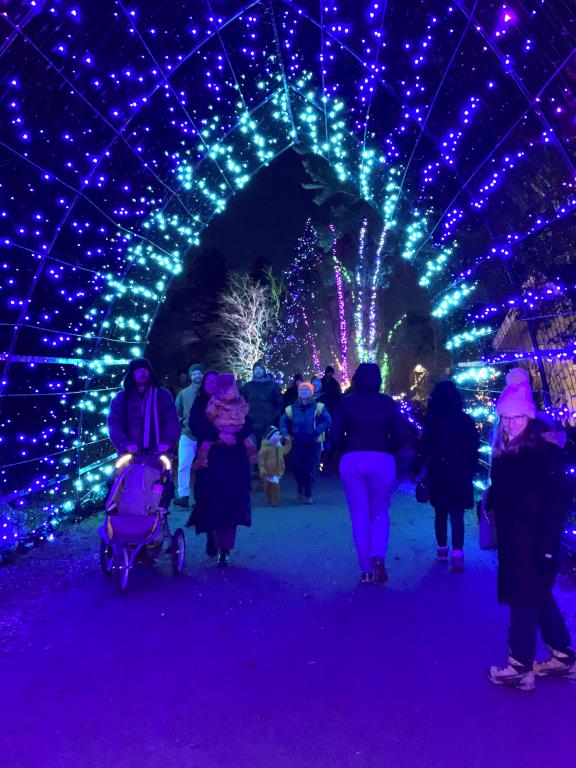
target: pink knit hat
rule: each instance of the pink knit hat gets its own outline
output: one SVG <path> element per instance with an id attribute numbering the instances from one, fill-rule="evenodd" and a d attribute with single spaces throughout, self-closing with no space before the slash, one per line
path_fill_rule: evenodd
<path id="1" fill-rule="evenodd" d="M 508 416 L 524 415 L 534 419 L 536 414 L 536 409 L 530 385 L 529 375 L 524 369 L 516 368 L 510 371 L 506 377 L 506 385 L 499 398 L 496 405 L 496 411 L 499 417 Z"/>

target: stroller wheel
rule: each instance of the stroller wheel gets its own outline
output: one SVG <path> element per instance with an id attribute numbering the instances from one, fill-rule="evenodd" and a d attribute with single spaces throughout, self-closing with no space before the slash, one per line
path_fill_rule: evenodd
<path id="1" fill-rule="evenodd" d="M 185 563 L 185 550 L 186 546 L 184 533 L 182 529 L 178 528 L 172 536 L 171 547 L 172 566 L 174 575 L 182 575 Z"/>
<path id="2" fill-rule="evenodd" d="M 123 593 L 127 587 L 130 568 L 130 558 L 127 546 L 123 545 L 117 555 L 116 568 L 116 574 L 118 586 Z"/>
<path id="3" fill-rule="evenodd" d="M 100 565 L 102 572 L 105 576 L 110 577 L 112 574 L 114 563 L 114 555 L 112 547 L 103 540 L 101 540 L 99 554 Z"/>

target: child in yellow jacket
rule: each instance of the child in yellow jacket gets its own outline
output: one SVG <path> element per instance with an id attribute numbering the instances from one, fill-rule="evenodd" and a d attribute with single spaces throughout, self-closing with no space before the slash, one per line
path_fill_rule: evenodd
<path id="1" fill-rule="evenodd" d="M 270 505 L 276 507 L 280 504 L 279 487 L 280 481 L 285 471 L 285 455 L 291 450 L 291 437 L 282 437 L 277 427 L 273 426 L 268 429 L 258 454 L 259 475 L 262 481 L 264 490 Z"/>

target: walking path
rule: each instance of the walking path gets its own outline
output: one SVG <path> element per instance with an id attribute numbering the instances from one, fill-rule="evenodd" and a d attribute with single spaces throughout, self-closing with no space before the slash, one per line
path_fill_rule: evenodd
<path id="1" fill-rule="evenodd" d="M 123 597 L 98 571 L 96 521 L 86 521 L 53 544 L 33 552 L 0 571 L 0 698 L 0 765 L 7 768 L 382 768 L 538 768 L 571 764 L 576 758 L 573 740 L 576 688 L 565 681 L 541 680 L 533 694 L 493 687 L 486 679 L 487 665 L 504 661 L 506 650 L 506 613 L 495 601 L 495 556 L 478 550 L 472 525 L 467 545 L 467 571 L 457 576 L 433 560 L 432 511 L 401 490 L 394 499 L 388 585 L 359 585 L 347 514 L 337 481 L 320 479 L 315 507 L 296 506 L 292 501 L 279 509 L 255 508 L 253 529 L 241 529 L 232 567 L 222 572 L 203 553 L 203 539 L 188 532 L 188 574 L 178 581 L 171 576 L 168 560 L 161 566 L 137 568 Z M 558 594 L 576 632 L 576 584 L 564 578 Z M 292 494 L 289 479 L 283 489 L 286 500 Z M 181 522 L 183 513 L 174 513 L 172 523 Z"/>

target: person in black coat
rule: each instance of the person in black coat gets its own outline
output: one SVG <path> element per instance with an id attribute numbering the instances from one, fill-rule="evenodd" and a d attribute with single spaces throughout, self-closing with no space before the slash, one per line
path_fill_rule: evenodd
<path id="1" fill-rule="evenodd" d="M 393 399 L 379 391 L 382 383 L 380 369 L 375 363 L 361 363 L 353 376 L 353 392 L 342 399 L 334 414 L 331 437 L 334 448 L 342 457 L 340 463 L 340 473 L 350 514 L 354 539 L 360 568 L 360 579 L 362 583 L 378 582 L 385 583 L 388 578 L 385 562 L 390 526 L 389 508 L 396 477 L 395 454 L 409 442 L 409 431 Z"/>
<path id="2" fill-rule="evenodd" d="M 230 551 L 235 545 L 237 525 L 251 526 L 251 489 L 249 460 L 242 441 L 253 433 L 252 425 L 248 416 L 240 431 L 234 435 L 226 435 L 225 442 L 213 423 L 207 417 L 205 411 L 216 383 L 216 374 L 208 373 L 204 378 L 201 389 L 190 411 L 189 422 L 190 428 L 198 440 L 212 443 L 208 453 L 207 467 L 197 470 L 194 491 L 196 505 L 192 516 L 197 533 L 214 533 L 214 545 L 219 550 L 218 565 L 227 566 L 230 560 Z M 207 547 L 207 552 L 210 544 L 210 538 Z"/>
<path id="3" fill-rule="evenodd" d="M 535 416 L 535 408 L 527 377 L 523 382 L 518 374 L 504 390 L 497 404 L 499 421 L 494 441 L 490 488 L 487 503 L 494 513 L 498 542 L 498 599 L 510 607 L 509 645 L 510 651 L 507 667 L 491 667 L 489 674 L 492 682 L 528 690 L 534 688 L 534 675 L 552 675 L 576 678 L 576 659 L 566 624 L 553 595 L 553 587 L 557 573 L 562 534 L 567 509 L 568 493 L 562 450 L 557 443 L 557 433 L 549 432 L 546 424 Z M 550 659 L 534 663 L 538 629 L 551 651 Z"/>
<path id="4" fill-rule="evenodd" d="M 450 519 L 452 538 L 452 566 L 455 571 L 462 571 L 464 564 L 463 548 L 464 542 L 464 509 L 472 508 L 474 501 L 473 479 L 478 465 L 479 436 L 473 420 L 463 411 L 460 393 L 453 381 L 447 380 L 437 384 L 430 397 L 421 440 L 419 444 L 415 471 L 423 473 L 427 481 L 430 502 L 435 511 L 435 530 L 437 545 L 437 559 L 442 562 L 448 561 L 448 519 Z"/>
<path id="5" fill-rule="evenodd" d="M 333 366 L 330 365 L 325 368 L 325 373 L 321 380 L 322 386 L 320 400 L 326 407 L 332 417 L 342 397 L 342 392 L 340 384 L 335 377 L 335 372 Z"/>
<path id="6" fill-rule="evenodd" d="M 287 388 L 282 397 L 283 398 L 282 403 L 283 411 L 289 406 L 294 405 L 298 400 L 298 390 L 299 386 L 303 383 L 303 377 L 301 373 L 296 373 L 294 377 L 292 385 Z"/>

